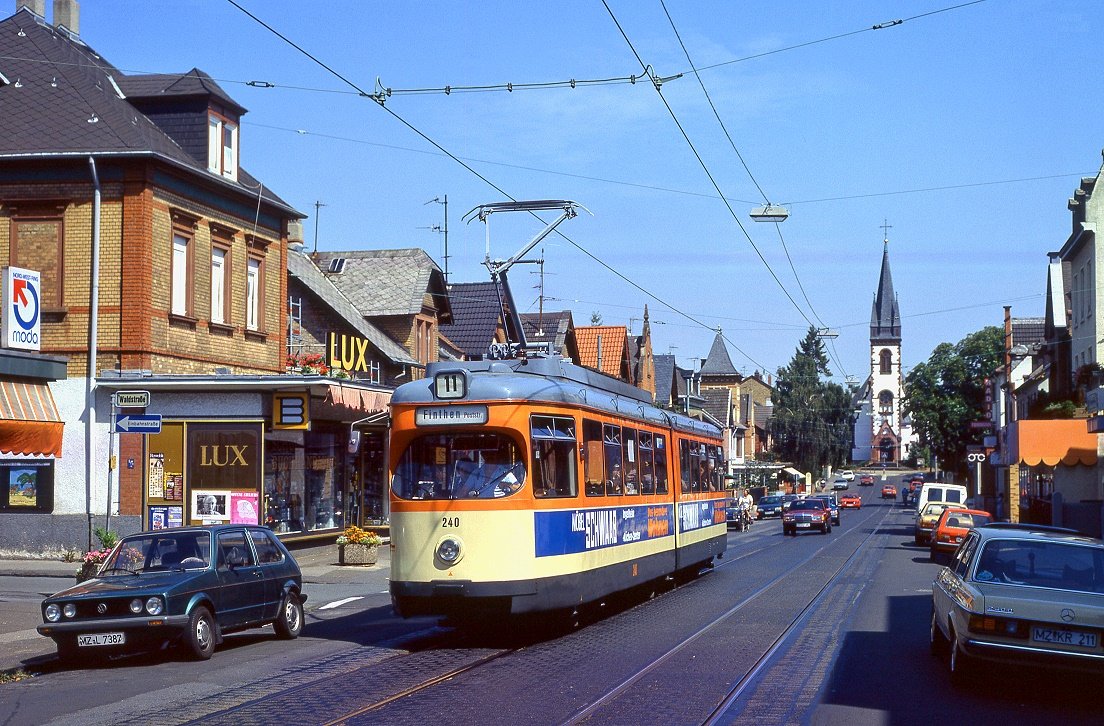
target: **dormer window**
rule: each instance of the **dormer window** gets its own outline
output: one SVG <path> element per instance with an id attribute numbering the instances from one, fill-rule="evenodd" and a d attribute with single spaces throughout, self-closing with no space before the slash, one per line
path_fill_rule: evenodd
<path id="1" fill-rule="evenodd" d="M 238 128 L 236 124 L 214 114 L 209 114 L 208 159 L 208 170 L 236 181 L 238 165 Z"/>

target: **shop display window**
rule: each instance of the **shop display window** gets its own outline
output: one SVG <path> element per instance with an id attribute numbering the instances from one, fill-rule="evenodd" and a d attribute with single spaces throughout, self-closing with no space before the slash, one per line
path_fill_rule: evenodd
<path id="1" fill-rule="evenodd" d="M 344 527 L 344 487 L 348 466 L 344 431 L 323 429 L 308 432 L 284 431 L 271 431 L 266 440 L 266 456 L 263 509 L 265 525 L 279 533 L 300 533 Z"/>

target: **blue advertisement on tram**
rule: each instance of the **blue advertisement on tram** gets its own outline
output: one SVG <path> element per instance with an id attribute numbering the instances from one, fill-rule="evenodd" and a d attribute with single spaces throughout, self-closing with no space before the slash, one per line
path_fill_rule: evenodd
<path id="1" fill-rule="evenodd" d="M 535 555 L 540 557 L 579 553 L 640 541 L 673 535 L 673 506 L 664 504 L 548 512 L 534 511 L 535 537 Z"/>

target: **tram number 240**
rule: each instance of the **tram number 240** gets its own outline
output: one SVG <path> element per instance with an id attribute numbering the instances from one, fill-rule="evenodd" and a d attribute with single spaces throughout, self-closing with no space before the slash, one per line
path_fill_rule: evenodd
<path id="1" fill-rule="evenodd" d="M 460 523 L 459 517 L 442 517 L 441 522 L 442 528 L 454 528 L 459 527 Z"/>

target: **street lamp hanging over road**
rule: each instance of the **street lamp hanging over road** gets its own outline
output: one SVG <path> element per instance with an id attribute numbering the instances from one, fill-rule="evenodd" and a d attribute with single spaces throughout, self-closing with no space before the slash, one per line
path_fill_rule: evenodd
<path id="1" fill-rule="evenodd" d="M 769 203 L 763 206 L 754 208 L 750 213 L 750 217 L 757 222 L 781 222 L 787 219 L 789 215 L 788 209 L 780 205 L 773 205 Z"/>

